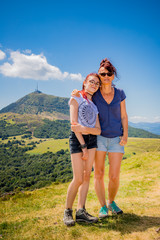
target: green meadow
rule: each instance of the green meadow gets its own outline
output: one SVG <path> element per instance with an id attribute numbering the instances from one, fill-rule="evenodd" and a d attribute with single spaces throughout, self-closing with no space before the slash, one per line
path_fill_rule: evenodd
<path id="1" fill-rule="evenodd" d="M 67 150 L 65 149 L 69 149 L 69 143 L 68 139 L 50 139 L 49 137 L 49 139 L 44 141 L 36 146 L 37 147 L 32 150 L 27 152 L 27 153 L 34 154 L 42 154 L 48 151 L 55 153 L 56 152 L 62 149 Z"/>
<path id="2" fill-rule="evenodd" d="M 67 150 L 65 149 L 69 149 L 69 142 L 68 138 L 66 139 L 54 139 L 50 138 L 46 139 L 40 138 L 32 137 L 32 139 L 24 139 L 25 143 L 25 147 L 26 146 L 32 142 L 36 142 L 41 140 L 41 143 L 35 145 L 37 146 L 32 150 L 31 150 L 26 153 L 33 154 L 42 154 L 48 151 L 55 153 L 58 151 L 60 151 L 62 149 Z M 10 141 L 14 140 L 14 137 L 10 137 L 6 140 L 3 140 L 3 143 L 7 143 L 9 139 Z M 19 135 L 18 137 L 17 135 L 15 140 L 22 140 L 22 135 Z"/>
<path id="3" fill-rule="evenodd" d="M 160 215 L 160 139 L 151 139 L 129 138 L 125 151 L 124 159 L 122 162 L 120 187 L 116 199 L 119 206 L 123 209 L 124 213 L 122 216 L 113 216 L 110 214 L 109 218 L 92 225 L 82 224 L 77 224 L 73 227 L 67 227 L 62 223 L 66 194 L 69 183 L 53 184 L 44 188 L 33 190 L 35 191 L 24 191 L 18 192 L 13 195 L 6 195 L 0 198 L 0 239 L 7 240 L 43 240 L 62 239 L 71 240 L 69 239 L 98 240 L 156 240 L 160 239 Z M 68 139 L 58 140 L 48 139 L 38 144 L 36 148 L 27 153 L 43 153 L 46 151 L 56 151 L 62 148 L 68 148 Z M 94 174 L 92 171 L 90 182 L 90 188 L 88 193 L 86 207 L 89 213 L 98 216 L 100 205 L 94 190 Z M 107 190 L 108 181 L 108 165 L 106 161 L 105 178 L 105 184 Z M 73 207 L 74 216 L 77 202 L 77 197 Z M 32 139 L 32 141 L 37 141 L 37 139 Z M 107 198 L 107 191 L 106 192 L 106 200 Z"/>

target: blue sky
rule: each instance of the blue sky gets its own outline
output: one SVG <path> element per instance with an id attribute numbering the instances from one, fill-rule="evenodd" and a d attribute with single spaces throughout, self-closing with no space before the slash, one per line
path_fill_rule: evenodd
<path id="1" fill-rule="evenodd" d="M 127 96 L 126 102 L 129 120 L 135 122 L 160 122 L 160 96 L 159 92 L 160 88 L 159 74 L 160 60 L 160 18 L 159 14 L 160 6 L 160 2 L 155 0 L 127 1 L 96 1 L 92 0 L 80 1 L 29 1 L 7 0 L 1 2 L 0 27 L 0 109 L 17 100 L 27 94 L 34 91 L 38 81 L 39 89 L 44 93 L 58 96 L 69 97 L 73 88 L 81 89 L 82 80 L 88 73 L 98 71 L 100 61 L 107 56 L 117 68 L 119 79 L 116 83 L 116 87 L 124 89 Z"/>

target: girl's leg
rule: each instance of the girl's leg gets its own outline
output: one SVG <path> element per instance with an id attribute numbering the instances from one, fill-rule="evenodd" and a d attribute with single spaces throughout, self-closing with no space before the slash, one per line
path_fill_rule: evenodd
<path id="1" fill-rule="evenodd" d="M 102 207 L 106 205 L 105 194 L 104 176 L 105 168 L 105 162 L 106 152 L 102 151 L 96 151 L 96 155 L 95 159 L 94 170 L 95 188 L 95 190 L 98 197 L 100 203 Z"/>
<path id="2" fill-rule="evenodd" d="M 73 179 L 68 188 L 66 202 L 66 209 L 71 209 L 73 205 L 73 203 L 75 199 L 79 186 L 83 183 L 83 175 L 84 169 L 82 157 L 82 153 L 74 153 L 76 154 L 71 154 L 72 167 L 73 171 Z"/>
<path id="3" fill-rule="evenodd" d="M 119 185 L 120 170 L 122 158 L 123 157 L 123 153 L 118 153 L 110 152 L 108 153 L 109 163 L 109 176 L 108 193 L 108 202 L 109 204 L 112 203 L 112 200 L 113 202 L 118 191 Z"/>
<path id="4" fill-rule="evenodd" d="M 77 209 L 84 208 L 85 206 L 86 199 L 89 187 L 90 177 L 90 176 L 92 169 L 93 164 L 95 157 L 96 148 L 91 148 L 93 149 L 88 149 L 88 151 L 89 155 L 87 160 L 85 161 L 84 162 L 84 175 L 83 182 L 79 189 L 78 202 Z"/>

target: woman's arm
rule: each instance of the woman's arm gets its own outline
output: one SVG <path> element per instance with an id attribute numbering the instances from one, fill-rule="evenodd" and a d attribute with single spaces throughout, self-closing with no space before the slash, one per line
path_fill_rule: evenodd
<path id="1" fill-rule="evenodd" d="M 70 120 L 71 124 L 73 123 L 77 123 L 78 125 L 78 104 L 76 100 L 75 99 L 71 99 L 70 104 Z M 82 133 L 76 132 L 75 133 L 75 134 L 78 140 L 81 145 L 85 144 L 84 137 L 83 139 Z M 82 159 L 85 160 L 88 158 L 88 154 L 87 147 L 83 149 L 82 150 L 83 154 Z"/>
<path id="2" fill-rule="evenodd" d="M 74 97 L 80 97 L 80 94 L 78 90 L 76 89 L 74 89 L 71 94 L 72 97 L 76 96 Z"/>
<path id="3" fill-rule="evenodd" d="M 97 116 L 96 123 L 94 128 L 86 127 L 76 123 L 73 123 L 71 126 L 72 131 L 74 131 L 76 133 L 91 134 L 96 135 L 100 135 L 101 131 L 101 129 L 99 121 L 98 114 Z"/>
<path id="4" fill-rule="evenodd" d="M 120 142 L 120 145 L 125 145 L 127 143 L 128 133 L 128 116 L 126 110 L 126 106 L 125 101 L 124 99 L 121 103 L 120 108 L 121 106 L 121 119 L 123 130 L 123 135 Z"/>

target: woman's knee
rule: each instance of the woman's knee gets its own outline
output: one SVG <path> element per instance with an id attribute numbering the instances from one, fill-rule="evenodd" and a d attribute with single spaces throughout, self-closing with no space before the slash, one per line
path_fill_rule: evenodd
<path id="1" fill-rule="evenodd" d="M 109 176 L 109 180 L 115 183 L 118 183 L 119 181 L 119 175 L 116 175 L 112 174 L 114 175 L 110 174 Z"/>
<path id="2" fill-rule="evenodd" d="M 98 169 L 100 170 L 95 170 L 94 175 L 95 180 L 100 180 L 104 178 L 104 169 Z"/>

